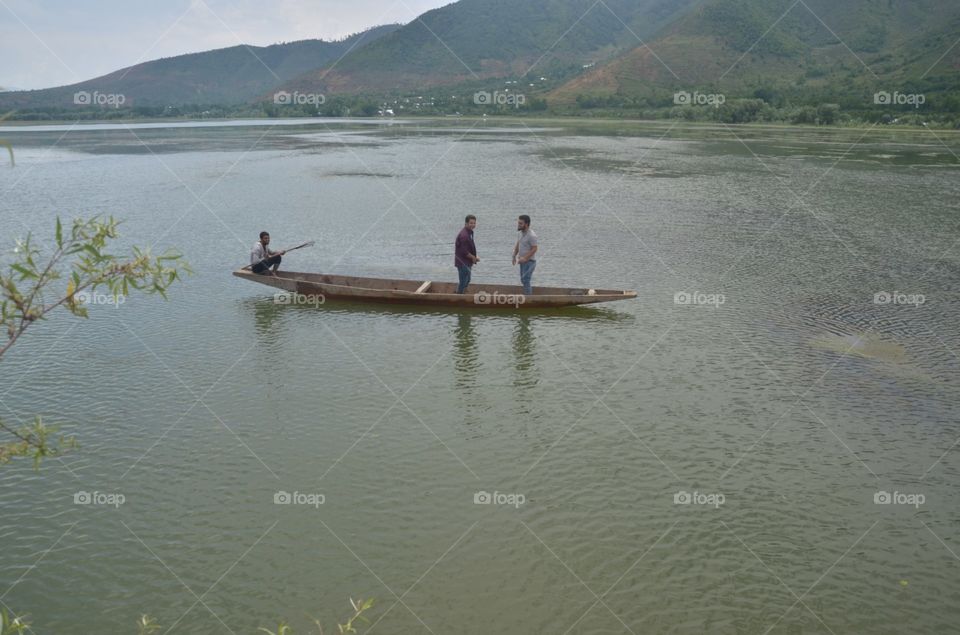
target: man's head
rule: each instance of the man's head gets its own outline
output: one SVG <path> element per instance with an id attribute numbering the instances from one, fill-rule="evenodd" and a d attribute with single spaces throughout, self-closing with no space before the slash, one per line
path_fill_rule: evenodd
<path id="1" fill-rule="evenodd" d="M 259 234 L 260 240 L 260 242 L 264 245 L 268 245 L 270 242 L 270 235 L 268 232 L 264 231 Z"/>
<path id="2" fill-rule="evenodd" d="M 465 226 L 472 231 L 476 228 L 477 220 L 476 216 L 472 215 L 467 215 L 465 219 Z"/>
<path id="3" fill-rule="evenodd" d="M 530 228 L 531 223 L 531 219 L 529 215 L 520 215 L 518 218 L 518 231 L 525 231 Z"/>

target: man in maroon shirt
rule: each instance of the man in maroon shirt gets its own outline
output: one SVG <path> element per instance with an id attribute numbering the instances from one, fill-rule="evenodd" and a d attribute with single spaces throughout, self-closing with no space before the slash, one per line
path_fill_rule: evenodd
<path id="1" fill-rule="evenodd" d="M 471 278 L 472 266 L 479 262 L 474 241 L 474 231 L 478 222 L 474 215 L 467 215 L 465 221 L 465 226 L 459 233 L 455 242 L 455 265 L 459 274 L 459 284 L 457 294 L 464 294 L 470 282 Z"/>

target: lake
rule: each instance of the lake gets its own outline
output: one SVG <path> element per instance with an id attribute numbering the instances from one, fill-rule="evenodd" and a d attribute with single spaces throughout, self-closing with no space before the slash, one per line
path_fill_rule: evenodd
<path id="1" fill-rule="evenodd" d="M 953 631 L 960 617 L 958 390 L 960 382 L 959 136 L 948 132 L 741 127 L 549 120 L 411 120 L 385 122 L 322 120 L 3 127 L 0 135 L 14 144 L 17 166 L 0 168 L 5 251 L 29 231 L 48 248 L 56 217 L 111 215 L 123 219 L 121 244 L 180 249 L 195 273 L 163 299 L 137 296 L 91 308 L 89 321 L 62 314 L 31 329 L 3 361 L 0 416 L 8 424 L 38 416 L 76 438 L 81 446 L 35 471 L 28 460 L 0 467 L 0 602 L 31 617 L 36 634 L 135 633 L 135 619 L 148 612 L 170 633 L 252 633 L 285 619 L 301 634 L 320 620 L 328 634 L 350 615 L 349 598 L 375 598 L 369 633 L 928 633 Z M 318 307 L 276 305 L 271 289 L 234 278 L 261 230 L 270 230 L 276 248 L 316 239 L 316 246 L 285 257 L 285 269 L 454 282 L 453 241 L 467 213 L 478 215 L 476 282 L 517 283 L 510 261 L 518 214 L 530 214 L 542 248 L 533 284 L 637 290 L 639 299 L 577 310 L 461 312 L 329 303 Z"/>

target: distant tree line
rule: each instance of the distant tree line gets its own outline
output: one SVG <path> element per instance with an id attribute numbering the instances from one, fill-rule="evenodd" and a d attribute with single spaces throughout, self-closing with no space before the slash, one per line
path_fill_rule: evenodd
<path id="1" fill-rule="evenodd" d="M 471 91 L 458 87 L 458 94 L 453 96 L 451 88 L 437 88 L 417 94 L 333 96 L 318 104 L 277 104 L 268 101 L 240 105 L 190 104 L 175 106 L 139 106 L 123 108 L 37 108 L 10 113 L 9 120 L 42 122 L 84 120 L 181 119 L 332 117 L 492 116 L 561 116 L 640 119 L 676 119 L 694 122 L 719 122 L 732 124 L 767 123 L 835 126 L 870 124 L 925 125 L 941 128 L 960 128 L 960 91 L 928 86 L 909 86 L 900 90 L 902 94 L 923 95 L 923 103 L 877 103 L 874 92 L 864 89 L 841 91 L 824 88 L 802 90 L 797 87 L 763 86 L 726 95 L 708 104 L 677 104 L 674 92 L 664 88 L 649 89 L 645 95 L 578 95 L 573 102 L 550 103 L 542 89 L 524 95 L 521 87 L 514 85 L 510 90 L 501 88 L 501 95 L 523 95 L 522 103 L 478 103 L 475 96 L 483 90 Z M 698 92 L 707 95 L 724 95 L 718 87 L 705 87 Z M 468 88 L 485 88 L 479 84 Z"/>

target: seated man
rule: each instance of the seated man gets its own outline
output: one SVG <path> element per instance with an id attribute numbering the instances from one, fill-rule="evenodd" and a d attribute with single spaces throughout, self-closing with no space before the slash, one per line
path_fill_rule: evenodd
<path id="1" fill-rule="evenodd" d="M 272 269 L 271 275 L 276 275 L 282 260 L 282 256 L 286 253 L 284 251 L 274 252 L 269 249 L 270 237 L 269 233 L 264 231 L 260 233 L 260 240 L 254 246 L 252 250 L 250 259 L 252 272 L 256 274 L 263 274 Z"/>

